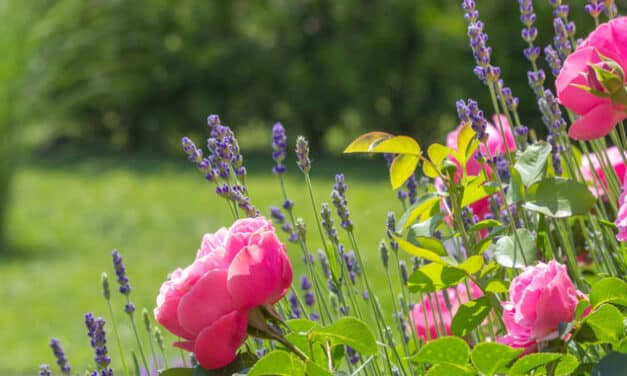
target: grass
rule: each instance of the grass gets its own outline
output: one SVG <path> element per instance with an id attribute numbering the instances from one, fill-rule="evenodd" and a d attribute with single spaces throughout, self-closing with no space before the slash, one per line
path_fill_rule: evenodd
<path id="1" fill-rule="evenodd" d="M 192 262 L 203 234 L 231 224 L 233 219 L 225 203 L 214 194 L 212 185 L 204 181 L 180 155 L 163 155 L 151 153 L 123 154 L 101 151 L 75 150 L 32 158 L 17 173 L 8 221 L 13 247 L 0 251 L 0 290 L 2 334 L 0 338 L 0 375 L 34 374 L 40 363 L 55 364 L 48 344 L 51 337 L 59 338 L 75 370 L 82 371 L 93 361 L 83 322 L 83 314 L 89 312 L 108 317 L 100 283 L 101 271 L 115 276 L 111 265 L 111 250 L 117 248 L 122 253 L 133 288 L 131 296 L 140 313 L 143 306 L 152 311 L 159 287 L 169 272 Z M 391 192 L 383 161 L 342 157 L 313 160 L 312 179 L 318 202 L 328 201 L 335 173 L 344 171 L 349 188 L 347 195 L 355 224 L 357 237 L 370 269 L 379 264 L 378 242 L 384 236 L 386 213 L 392 208 L 400 213 L 400 206 Z M 253 203 L 266 215 L 270 206 L 281 204 L 276 178 L 270 173 L 271 163 L 268 152 L 245 155 L 249 172 L 248 182 Z M 304 218 L 308 226 L 310 248 L 316 249 L 319 244 L 302 177 L 293 160 L 288 160 L 287 190 L 296 204 L 296 214 Z M 114 299 L 123 342 L 133 345 L 132 333 L 122 312 L 123 302 L 116 292 Z M 289 243 L 288 250 L 298 277 L 302 268 L 299 249 Z M 383 304 L 390 300 L 382 277 L 373 281 L 378 287 Z M 116 365 L 117 347 L 111 343 L 110 351 Z"/>

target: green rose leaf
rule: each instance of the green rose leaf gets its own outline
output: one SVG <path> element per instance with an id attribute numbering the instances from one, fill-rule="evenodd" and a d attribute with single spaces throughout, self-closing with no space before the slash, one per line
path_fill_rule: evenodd
<path id="1" fill-rule="evenodd" d="M 434 192 L 428 192 L 419 196 L 414 204 L 407 210 L 404 213 L 398 221 L 395 232 L 402 233 L 417 220 L 423 221 L 430 217 L 432 213 L 432 209 L 441 201 L 440 195 Z"/>
<path id="2" fill-rule="evenodd" d="M 474 232 L 479 231 L 485 229 L 493 229 L 491 228 L 502 226 L 502 224 L 500 221 L 492 219 L 487 219 L 476 223 L 467 230 L 470 232 Z"/>
<path id="3" fill-rule="evenodd" d="M 481 324 L 491 311 L 491 307 L 489 299 L 486 295 L 475 300 L 469 301 L 461 305 L 453 318 L 451 325 L 451 330 L 454 335 L 460 336 L 464 336 L 469 332 Z"/>
<path id="4" fill-rule="evenodd" d="M 460 366 L 465 366 L 468 362 L 470 350 L 468 344 L 461 338 L 450 336 L 445 336 L 426 343 L 417 354 L 412 357 L 412 361 L 419 363 L 444 364 L 448 364 Z"/>
<path id="5" fill-rule="evenodd" d="M 423 171 L 426 176 L 433 178 L 439 176 L 439 170 L 445 158 L 449 155 L 454 154 L 454 150 L 446 146 L 436 143 L 434 143 L 429 146 L 427 150 L 427 154 L 429 158 L 432 163 L 423 163 Z"/>
<path id="6" fill-rule="evenodd" d="M 262 376 L 267 375 L 290 376 L 305 376 L 305 363 L 294 354 L 279 350 L 274 350 L 260 359 L 249 372 L 247 376 Z"/>
<path id="7" fill-rule="evenodd" d="M 485 343 L 479 343 L 473 350 L 470 355 L 472 362 L 478 370 L 487 375 L 493 375 L 497 373 L 505 373 L 508 364 L 514 361 L 518 355 L 522 352 L 522 349 L 514 349 L 508 346 L 500 344 L 484 342 Z"/>
<path id="8" fill-rule="evenodd" d="M 519 173 L 516 169 L 511 169 L 511 175 L 509 183 L 509 187 L 506 193 L 506 201 L 508 205 L 516 204 L 524 199 L 524 189 L 522 180 Z"/>
<path id="9" fill-rule="evenodd" d="M 517 229 L 516 232 L 518 239 L 518 241 L 514 235 L 504 236 L 497 240 L 494 249 L 495 260 L 501 265 L 510 268 L 523 268 L 527 265 L 535 261 L 536 257 L 536 243 L 528 229 Z"/>
<path id="10" fill-rule="evenodd" d="M 532 371 L 545 366 L 549 363 L 556 360 L 561 358 L 563 354 L 555 353 L 535 353 L 523 357 L 517 360 L 509 370 L 509 375 L 528 375 Z"/>
<path id="11" fill-rule="evenodd" d="M 607 277 L 609 278 L 604 278 L 598 281 L 592 286 L 590 294 L 590 302 L 594 308 L 603 303 L 609 303 L 623 306 L 627 306 L 627 283 L 620 279 L 613 277 Z"/>
<path id="12" fill-rule="evenodd" d="M 524 186 L 528 187 L 532 184 L 540 180 L 544 174 L 546 169 L 546 163 L 551 151 L 551 145 L 545 142 L 538 142 L 527 147 L 525 151 L 521 153 L 514 167 L 519 174 Z"/>
<path id="13" fill-rule="evenodd" d="M 163 376 L 194 376 L 194 369 L 192 368 L 171 368 L 165 370 L 159 375 Z"/>
<path id="14" fill-rule="evenodd" d="M 468 258 L 457 267 L 464 270 L 468 275 L 474 274 L 481 270 L 484 264 L 484 257 L 479 255 L 475 255 Z"/>
<path id="15" fill-rule="evenodd" d="M 333 376 L 333 374 L 328 371 L 317 364 L 310 361 L 306 363 L 306 375 L 309 376 Z"/>
<path id="16" fill-rule="evenodd" d="M 432 292 L 440 290 L 444 288 L 458 284 L 466 275 L 465 271 L 458 268 L 436 263 L 432 263 L 424 266 L 412 273 L 408 280 L 408 287 L 411 292 Z"/>
<path id="17" fill-rule="evenodd" d="M 426 372 L 425 376 L 471 376 L 476 374 L 472 370 L 467 367 L 459 366 L 457 365 L 440 363 L 433 366 Z"/>
<path id="18" fill-rule="evenodd" d="M 579 362 L 576 357 L 570 354 L 563 354 L 555 369 L 554 376 L 565 376 L 572 375 L 579 365 Z"/>
<path id="19" fill-rule="evenodd" d="M 503 293 L 508 292 L 508 287 L 503 281 L 497 280 L 492 280 L 487 283 L 487 284 L 485 288 L 485 291 L 495 293 Z"/>
<path id="20" fill-rule="evenodd" d="M 584 319 L 581 327 L 578 331 L 575 339 L 580 342 L 597 343 L 617 343 L 624 335 L 624 331 L 623 316 L 619 310 L 614 306 L 610 304 L 603 304 Z"/>
<path id="21" fill-rule="evenodd" d="M 590 210 L 594 203 L 594 197 L 585 184 L 572 180 L 555 177 L 551 177 L 542 180 L 531 185 L 528 190 L 527 195 L 528 201 L 523 204 L 524 208 L 555 218 L 562 218 L 584 214 Z"/>
<path id="22" fill-rule="evenodd" d="M 388 133 L 382 132 L 370 132 L 360 136 L 349 144 L 345 149 L 343 153 L 356 153 L 360 152 L 365 153 L 372 152 L 372 149 L 381 142 L 394 136 Z"/>
<path id="23" fill-rule="evenodd" d="M 627 363 L 627 354 L 619 353 L 615 352 L 611 352 L 599 361 L 592 369 L 589 376 L 615 376 L 624 375 L 625 371 L 625 366 Z"/>
<path id="24" fill-rule="evenodd" d="M 444 262 L 441 258 L 437 253 L 432 251 L 425 248 L 419 247 L 401 238 L 395 236 L 394 239 L 399 245 L 402 250 L 410 254 L 433 262 L 442 264 Z"/>
<path id="25" fill-rule="evenodd" d="M 352 317 L 344 317 L 327 327 L 313 329 L 309 334 L 309 338 L 313 341 L 325 343 L 328 341 L 334 346 L 339 345 L 346 345 L 351 347 L 362 355 L 371 355 L 377 353 L 377 345 L 374 337 L 369 327 L 362 321 Z"/>
<path id="26" fill-rule="evenodd" d="M 390 181 L 393 189 L 397 189 L 401 187 L 414 172 L 415 171 L 419 161 L 419 157 L 415 155 L 403 154 L 404 155 L 399 155 L 393 159 L 390 168 Z"/>
<path id="27" fill-rule="evenodd" d="M 395 136 L 383 140 L 373 147 L 369 152 L 380 153 L 385 153 L 407 155 L 419 156 L 421 153 L 421 149 L 419 145 L 416 140 L 408 136 Z"/>

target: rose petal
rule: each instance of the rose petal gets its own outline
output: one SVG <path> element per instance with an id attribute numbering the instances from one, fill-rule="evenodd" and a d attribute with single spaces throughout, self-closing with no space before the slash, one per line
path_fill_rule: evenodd
<path id="1" fill-rule="evenodd" d="M 201 331 L 196 339 L 194 349 L 194 353 L 200 365 L 209 370 L 223 367 L 227 365 L 235 359 L 238 348 L 242 345 L 247 336 L 246 330 L 247 326 L 247 315 L 243 312 L 235 311 L 222 317 L 211 325 Z"/>
<path id="2" fill-rule="evenodd" d="M 571 138 L 578 140 L 590 140 L 602 137 L 610 133 L 618 122 L 627 118 L 627 114 L 623 112 L 615 110 L 612 104 L 608 102 L 597 106 L 575 121 L 570 128 L 568 133 Z"/>
<path id="3" fill-rule="evenodd" d="M 610 100 L 606 98 L 601 98 L 591 94 L 580 88 L 573 86 L 573 84 L 582 85 L 587 85 L 586 79 L 580 74 L 586 70 L 588 63 L 594 63 L 600 61 L 595 48 L 591 47 L 579 48 L 566 58 L 556 80 L 556 89 L 558 98 L 560 103 L 574 112 L 580 115 L 584 115 L 593 108 L 603 103 L 610 103 Z"/>
<path id="4" fill-rule="evenodd" d="M 235 310 L 231 296 L 227 288 L 227 271 L 215 270 L 208 273 L 198 280 L 191 290 L 181 298 L 177 311 L 180 324 L 186 331 L 196 334 L 224 315 Z"/>

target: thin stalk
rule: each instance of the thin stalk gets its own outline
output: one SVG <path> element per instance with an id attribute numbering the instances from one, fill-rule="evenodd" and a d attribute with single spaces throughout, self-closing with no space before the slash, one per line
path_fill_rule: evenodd
<path id="1" fill-rule="evenodd" d="M 111 303 L 109 299 L 107 299 L 107 304 L 109 312 L 110 315 L 115 337 L 120 354 L 120 360 L 121 360 L 125 375 L 129 375 L 128 369 L 125 360 L 123 349 L 120 338 L 117 326 Z"/>
<path id="2" fill-rule="evenodd" d="M 136 339 L 141 358 L 144 366 L 147 371 L 148 373 L 150 369 L 146 358 L 144 353 L 142 344 L 138 333 L 136 324 L 135 322 L 133 313 L 132 312 L 128 314 L 130 319 L 132 328 Z M 130 304 L 130 300 L 127 295 L 127 303 Z"/>

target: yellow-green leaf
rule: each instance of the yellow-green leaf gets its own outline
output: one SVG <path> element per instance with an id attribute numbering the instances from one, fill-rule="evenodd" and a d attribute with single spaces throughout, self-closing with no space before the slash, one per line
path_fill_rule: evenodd
<path id="1" fill-rule="evenodd" d="M 372 148 L 371 152 L 378 153 L 406 154 L 410 155 L 419 156 L 421 153 L 421 149 L 419 145 L 416 140 L 408 136 L 396 136 L 394 137 L 385 139 Z"/>
<path id="2" fill-rule="evenodd" d="M 471 182 L 464 187 L 461 206 L 464 207 L 470 204 L 489 196 L 497 191 L 497 187 L 491 185 L 487 185 L 483 184 L 485 180 L 482 174 L 471 181 Z"/>
<path id="3" fill-rule="evenodd" d="M 468 159 L 468 152 L 472 147 L 474 145 L 471 145 L 473 140 L 476 140 L 475 136 L 475 132 L 471 127 L 470 123 L 466 123 L 468 124 L 463 125 L 458 134 L 457 139 L 458 160 L 462 166 L 465 166 Z M 474 146 L 475 149 L 478 145 L 478 142 Z"/>
<path id="4" fill-rule="evenodd" d="M 401 249 L 410 254 L 430 261 L 438 263 L 443 264 L 445 263 L 438 254 L 434 252 L 424 248 L 419 247 L 403 239 L 398 237 L 394 237 L 394 239 L 399 245 Z"/>
<path id="5" fill-rule="evenodd" d="M 403 185 L 407 180 L 414 172 L 417 166 L 420 158 L 416 155 L 412 155 L 406 154 L 404 155 L 399 155 L 394 158 L 390 167 L 390 178 L 391 184 L 393 189 L 397 189 Z"/>
<path id="6" fill-rule="evenodd" d="M 382 132 L 370 132 L 360 136 L 353 141 L 345 148 L 344 153 L 369 152 L 371 152 L 371 149 L 377 145 L 382 141 L 393 137 L 393 135 L 388 133 Z"/>
<path id="7" fill-rule="evenodd" d="M 424 163 L 423 167 L 423 171 L 426 176 L 433 178 L 437 177 L 439 174 L 439 170 L 444 159 L 448 156 L 455 153 L 455 152 L 452 148 L 436 143 L 429 145 L 427 153 L 432 164 L 428 163 Z"/>

